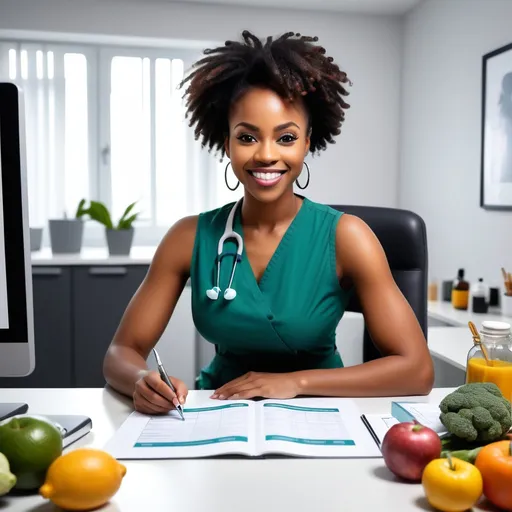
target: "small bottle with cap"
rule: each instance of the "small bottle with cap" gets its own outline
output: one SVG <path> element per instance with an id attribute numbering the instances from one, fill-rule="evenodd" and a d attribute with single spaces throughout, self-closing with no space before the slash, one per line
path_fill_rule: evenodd
<path id="1" fill-rule="evenodd" d="M 489 288 L 483 280 L 483 278 L 479 278 L 477 283 L 475 283 L 471 286 L 472 308 L 473 313 L 487 313 L 489 305 Z"/>
<path id="2" fill-rule="evenodd" d="M 491 382 L 497 385 L 501 391 L 504 397 L 512 403 L 512 336 L 510 324 L 505 322 L 489 321 L 482 322 L 482 329 L 479 331 L 480 343 L 476 343 L 470 350 L 467 357 L 466 379 L 466 383 L 481 382 Z"/>

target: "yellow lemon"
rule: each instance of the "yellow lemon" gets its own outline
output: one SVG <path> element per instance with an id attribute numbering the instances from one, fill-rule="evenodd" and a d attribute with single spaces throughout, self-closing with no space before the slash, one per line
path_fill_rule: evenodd
<path id="1" fill-rule="evenodd" d="M 118 490 L 126 473 L 126 467 L 119 462 L 109 454 L 101 450 L 86 448 L 79 448 L 58 457 L 47 470 L 45 483 L 40 487 L 39 492 L 43 497 L 50 500 L 59 507 L 69 510 L 87 510 L 99 507 L 107 503 Z"/>

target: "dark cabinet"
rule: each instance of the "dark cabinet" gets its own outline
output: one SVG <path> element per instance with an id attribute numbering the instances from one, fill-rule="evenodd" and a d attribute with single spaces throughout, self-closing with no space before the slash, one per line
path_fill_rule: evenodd
<path id="1" fill-rule="evenodd" d="M 44 266 L 32 265 L 33 285 L 33 301 L 35 344 L 35 368 L 31 376 L 15 378 L 0 378 L 0 388 L 36 388 L 103 387 L 105 383 L 102 372 L 103 358 L 128 304 L 147 273 L 148 265 L 130 265 L 122 266 L 104 265 Z"/>
<path id="2" fill-rule="evenodd" d="M 32 374 L 26 377 L 0 379 L 0 387 L 12 388 L 31 387 L 44 387 L 48 388 L 63 387 L 72 387 L 73 383 L 72 372 L 72 337 L 71 320 L 72 316 L 71 301 L 71 267 L 45 266 L 34 266 L 32 271 L 33 281 L 33 301 L 35 344 L 35 359 L 36 365 Z"/>
<path id="3" fill-rule="evenodd" d="M 145 277 L 148 267 L 141 265 L 133 265 L 121 266 L 108 265 L 104 266 L 77 266 L 73 268 L 72 281 L 73 327 L 73 348 L 74 386 L 79 387 L 102 387 L 106 384 L 103 375 L 103 358 L 128 304 Z"/>

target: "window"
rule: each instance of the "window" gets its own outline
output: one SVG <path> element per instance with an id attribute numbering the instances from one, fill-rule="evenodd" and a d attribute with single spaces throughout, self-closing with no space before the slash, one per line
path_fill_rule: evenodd
<path id="1" fill-rule="evenodd" d="M 219 164 L 218 156 L 201 149 L 185 119 L 183 92 L 178 86 L 197 54 L 183 50 L 163 49 L 134 49 L 128 48 L 9 42 L 0 42 L 0 79 L 13 81 L 23 88 L 26 114 L 27 162 L 30 225 L 46 226 L 49 218 L 74 216 L 80 198 L 100 200 L 108 206 L 115 222 L 130 203 L 137 201 L 137 211 L 141 212 L 136 225 L 136 243 L 157 244 L 169 226 L 182 217 L 224 204 L 240 194 L 240 189 L 233 193 L 224 189 L 224 163 Z M 105 242 L 101 227 L 87 225 L 84 244 L 96 244 Z"/>
<path id="2" fill-rule="evenodd" d="M 27 166 L 30 221 L 32 225 L 44 225 L 48 218 L 73 215 L 80 197 L 91 196 L 89 147 L 91 143 L 88 130 L 93 115 L 88 93 L 88 75 L 95 56 L 84 50 L 54 48 L 40 45 L 1 44 L 0 49 L 0 59 L 2 63 L 2 78 L 17 83 L 23 90 L 25 109 L 25 126 L 27 145 Z"/>

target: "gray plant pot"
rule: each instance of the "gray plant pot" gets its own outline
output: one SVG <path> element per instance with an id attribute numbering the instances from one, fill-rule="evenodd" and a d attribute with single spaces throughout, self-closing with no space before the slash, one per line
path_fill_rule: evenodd
<path id="1" fill-rule="evenodd" d="M 131 250 L 133 239 L 134 233 L 134 229 L 132 226 L 131 228 L 122 230 L 106 229 L 106 235 L 107 243 L 110 255 L 129 255 Z"/>
<path id="2" fill-rule="evenodd" d="M 80 219 L 50 219 L 49 224 L 50 240 L 52 252 L 58 254 L 71 254 L 80 253 L 82 246 L 83 228 L 84 222 Z"/>
<path id="3" fill-rule="evenodd" d="M 35 252 L 40 250 L 42 245 L 42 240 L 43 228 L 34 228 L 30 227 L 30 245 L 31 251 Z"/>

